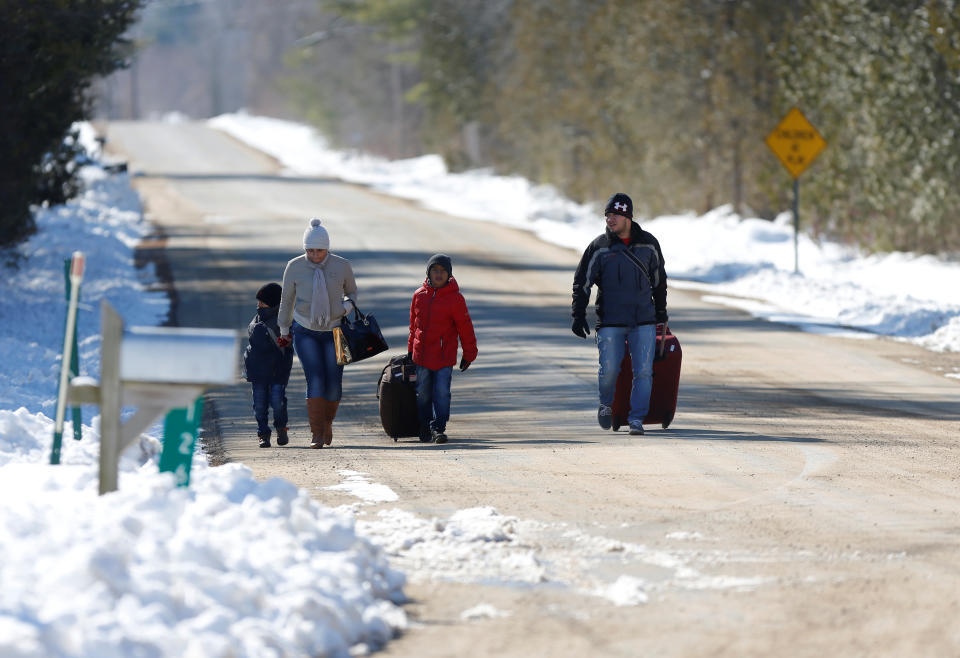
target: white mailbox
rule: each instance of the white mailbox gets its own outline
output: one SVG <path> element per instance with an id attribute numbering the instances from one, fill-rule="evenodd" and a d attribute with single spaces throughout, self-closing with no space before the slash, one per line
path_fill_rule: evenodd
<path id="1" fill-rule="evenodd" d="M 123 333 L 120 350 L 120 381 L 127 382 L 214 385 L 228 385 L 236 382 L 238 370 L 239 333 L 231 330 L 192 328 L 152 327 L 131 327 Z"/>
<path id="2" fill-rule="evenodd" d="M 104 300 L 101 304 L 101 377 L 99 383 L 88 378 L 76 378 L 70 382 L 68 397 L 73 404 L 98 404 L 101 412 L 100 437 L 100 494 L 116 491 L 118 482 L 118 463 L 120 452 L 142 432 L 170 409 L 189 406 L 209 387 L 235 384 L 237 380 L 240 333 L 232 330 L 198 328 L 134 327 L 125 330 L 122 317 Z M 138 407 L 133 415 L 121 423 L 121 410 L 124 405 Z"/>

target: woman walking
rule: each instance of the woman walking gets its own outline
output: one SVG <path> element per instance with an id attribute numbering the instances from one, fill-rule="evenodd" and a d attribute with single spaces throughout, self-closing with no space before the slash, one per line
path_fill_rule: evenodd
<path id="1" fill-rule="evenodd" d="M 319 219 L 312 219 L 303 236 L 304 254 L 289 261 L 284 272 L 278 322 L 281 333 L 279 343 L 284 345 L 292 342 L 303 369 L 307 384 L 306 397 L 308 415 L 312 436 L 311 448 L 319 449 L 331 443 L 333 434 L 332 425 L 341 399 L 343 367 L 337 364 L 332 330 L 340 325 L 341 318 L 352 310 L 357 298 L 357 289 L 350 261 L 329 252 L 329 235 Z"/>

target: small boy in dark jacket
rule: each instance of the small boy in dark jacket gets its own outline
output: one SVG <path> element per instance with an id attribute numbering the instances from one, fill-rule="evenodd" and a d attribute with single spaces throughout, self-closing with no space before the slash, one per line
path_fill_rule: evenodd
<path id="1" fill-rule="evenodd" d="M 408 344 L 408 352 L 417 369 L 417 382 L 416 391 L 421 441 L 443 443 L 447 441 L 445 430 L 450 413 L 452 368 L 457 363 L 458 338 L 463 352 L 459 367 L 464 372 L 478 355 L 475 333 L 465 300 L 452 273 L 451 257 L 438 253 L 428 261 L 426 281 L 414 294 L 411 305 Z"/>
<path id="2" fill-rule="evenodd" d="M 293 349 L 289 346 L 281 347 L 276 343 L 280 333 L 277 319 L 282 289 L 278 283 L 268 283 L 261 287 L 256 294 L 258 305 L 257 313 L 250 322 L 248 329 L 248 343 L 244 355 L 244 367 L 246 380 L 252 383 L 253 406 L 258 428 L 259 448 L 270 448 L 269 408 L 273 409 L 274 426 L 277 431 L 277 444 L 281 446 L 288 444 L 288 415 L 285 391 L 292 367 Z"/>

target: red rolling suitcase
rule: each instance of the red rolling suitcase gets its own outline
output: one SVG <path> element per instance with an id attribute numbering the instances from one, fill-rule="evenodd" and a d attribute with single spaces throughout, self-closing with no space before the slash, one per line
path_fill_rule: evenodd
<path id="1" fill-rule="evenodd" d="M 660 423 L 664 429 L 668 427 L 674 418 L 677 403 L 682 354 L 679 342 L 666 325 L 659 325 L 654 355 L 652 387 L 649 410 L 642 424 L 653 424 Z M 615 431 L 628 424 L 629 403 L 632 384 L 632 366 L 629 352 L 626 352 L 622 362 L 616 385 L 613 407 L 612 429 Z"/>
<path id="2" fill-rule="evenodd" d="M 377 396 L 379 400 L 379 412 L 384 431 L 395 440 L 401 437 L 419 437 L 419 422 L 416 403 L 416 366 L 405 355 L 391 358 L 388 365 L 384 367 L 377 385 Z"/>

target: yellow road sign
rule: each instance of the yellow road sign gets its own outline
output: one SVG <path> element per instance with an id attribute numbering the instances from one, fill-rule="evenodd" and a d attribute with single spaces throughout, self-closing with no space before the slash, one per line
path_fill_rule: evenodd
<path id="1" fill-rule="evenodd" d="M 794 178 L 798 178 L 814 160 L 827 144 L 823 138 L 814 127 L 797 108 L 792 108 L 777 127 L 766 137 L 765 141 L 768 146 L 780 160 Z"/>

